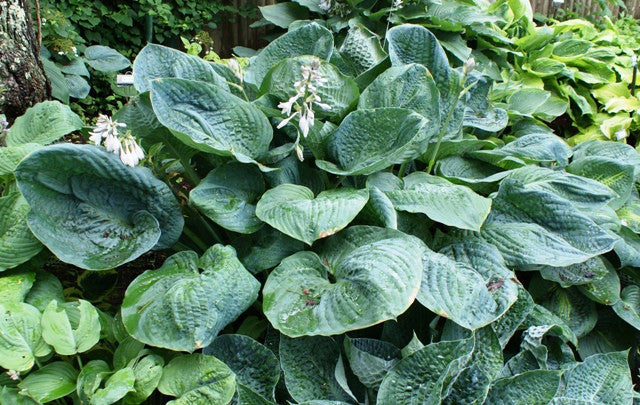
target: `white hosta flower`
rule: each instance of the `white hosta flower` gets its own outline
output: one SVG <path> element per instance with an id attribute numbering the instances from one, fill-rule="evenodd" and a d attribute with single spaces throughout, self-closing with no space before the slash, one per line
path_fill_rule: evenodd
<path id="1" fill-rule="evenodd" d="M 117 135 L 114 135 L 110 134 L 105 138 L 104 143 L 104 145 L 107 151 L 110 152 L 117 153 L 120 149 L 120 145 L 121 147 L 120 141 Z"/>
<path id="2" fill-rule="evenodd" d="M 637 56 L 636 54 L 632 54 L 631 59 L 631 65 L 632 67 L 636 67 L 637 65 Z"/>
<path id="3" fill-rule="evenodd" d="M 136 142 L 130 132 L 128 132 L 122 141 L 120 149 L 120 158 L 123 163 L 128 166 L 133 167 L 138 164 L 138 162 L 144 158 L 144 153 L 140 146 Z"/>
<path id="4" fill-rule="evenodd" d="M 0 119 L 0 134 L 9 132 L 9 123 L 4 116 L 1 116 Z"/>
<path id="5" fill-rule="evenodd" d="M 403 4 L 403 0 L 394 0 L 392 4 L 392 8 L 397 9 L 402 8 Z"/>
<path id="6" fill-rule="evenodd" d="M 303 148 L 298 144 L 297 143 L 295 149 L 297 157 L 301 163 L 304 159 Z"/>
<path id="7" fill-rule="evenodd" d="M 627 138 L 628 134 L 626 130 L 623 128 L 618 130 L 614 133 L 614 135 L 617 141 L 623 140 L 623 139 Z"/>
<path id="8" fill-rule="evenodd" d="M 118 128 L 122 128 L 126 127 L 126 124 L 117 122 L 112 120 L 109 116 L 100 113 L 94 130 L 90 132 L 90 140 L 96 145 L 100 145 L 103 138 L 115 137 L 117 140 L 119 131 Z"/>
<path id="9" fill-rule="evenodd" d="M 280 122 L 277 128 L 281 128 L 286 125 L 296 116 L 299 118 L 298 125 L 303 137 L 307 137 L 310 127 L 314 125 L 315 118 L 314 105 L 325 111 L 330 110 L 330 105 L 321 102 L 321 98 L 317 93 L 318 87 L 327 83 L 329 79 L 322 77 L 320 71 L 321 63 L 317 60 L 313 60 L 308 66 L 304 65 L 300 67 L 302 79 L 294 83 L 295 95 L 291 97 L 285 102 L 280 102 L 278 105 L 283 115 L 288 117 Z"/>
<path id="10" fill-rule="evenodd" d="M 330 11 L 331 7 L 332 9 L 332 4 L 331 0 L 323 0 L 317 5 L 319 6 L 317 7 L 326 12 Z"/>
<path id="11" fill-rule="evenodd" d="M 463 73 L 465 76 L 469 74 L 475 69 L 476 65 L 475 59 L 472 57 L 471 57 L 464 63 L 463 68 Z"/>
<path id="12" fill-rule="evenodd" d="M 6 373 L 9 377 L 11 380 L 16 381 L 20 380 L 20 371 L 12 370 L 8 370 Z"/>

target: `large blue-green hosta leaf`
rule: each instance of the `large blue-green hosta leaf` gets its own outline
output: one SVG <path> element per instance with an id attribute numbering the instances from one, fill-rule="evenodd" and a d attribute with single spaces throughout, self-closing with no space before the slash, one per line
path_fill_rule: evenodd
<path id="1" fill-rule="evenodd" d="M 357 105 L 361 109 L 371 108 L 392 107 L 407 108 L 424 116 L 434 123 L 440 122 L 439 93 L 431 73 L 421 64 L 409 64 L 403 66 L 391 67 L 375 79 L 363 92 Z"/>
<path id="2" fill-rule="evenodd" d="M 190 202 L 204 214 L 222 227 L 240 233 L 253 233 L 262 227 L 263 223 L 255 215 L 255 204 L 264 191 L 265 187 L 261 172 L 254 166 L 246 165 L 236 162 L 232 162 L 212 170 L 189 194 Z"/>
<path id="3" fill-rule="evenodd" d="M 401 187 L 387 187 L 383 184 L 378 184 L 386 177 L 393 176 L 389 173 L 379 173 L 370 177 L 366 183 L 371 186 L 378 185 L 397 210 L 425 214 L 433 221 L 458 228 L 479 231 L 482 224 L 489 214 L 491 206 L 491 200 L 474 193 L 470 188 L 452 183 L 445 179 L 422 172 L 414 172 L 402 179 L 394 181 Z"/>
<path id="4" fill-rule="evenodd" d="M 34 106 L 28 109 L 23 116 L 17 118 L 6 137 L 6 142 L 7 146 L 14 146 L 29 143 L 34 143 L 42 145 L 48 144 L 57 140 L 63 136 L 82 128 L 83 123 L 79 116 L 72 111 L 69 106 L 63 104 L 57 101 L 45 101 Z"/>
<path id="5" fill-rule="evenodd" d="M 523 166 L 530 163 L 543 163 L 547 164 L 556 163 L 561 166 L 566 166 L 572 153 L 571 148 L 560 138 L 554 135 L 546 133 L 535 133 L 522 136 L 500 148 L 489 150 L 482 150 L 470 152 L 470 156 L 483 160 L 500 167 L 507 169 L 511 169 Z"/>
<path id="6" fill-rule="evenodd" d="M 273 135 L 273 130 L 267 118 L 258 108 L 214 85 L 197 81 L 180 79 L 159 79 L 151 83 L 151 99 L 154 111 L 161 123 L 173 131 L 174 135 L 189 146 L 199 150 L 224 156 L 233 156 L 241 162 L 253 162 L 266 154 Z"/>
<path id="7" fill-rule="evenodd" d="M 208 345 L 222 329 L 246 310 L 257 298 L 260 284 L 240 263 L 233 248 L 214 244 L 199 260 L 196 253 L 191 251 L 180 252 L 168 258 L 160 269 L 146 271 L 132 282 L 127 289 L 121 310 L 123 322 L 128 332 L 138 340 L 153 346 L 168 348 L 172 350 L 192 352 Z"/>
<path id="8" fill-rule="evenodd" d="M 344 62 L 350 69 L 354 77 L 364 73 L 375 66 L 386 57 L 386 53 L 380 44 L 380 38 L 361 24 L 357 24 L 350 27 L 348 32 L 338 51 Z"/>
<path id="9" fill-rule="evenodd" d="M 257 55 L 251 59 L 244 77 L 245 82 L 255 85 L 259 87 L 270 68 L 282 59 L 305 55 L 313 55 L 325 60 L 329 59 L 333 50 L 333 36 L 329 30 L 316 23 L 310 23 L 294 30 L 290 31 L 274 40 Z"/>
<path id="10" fill-rule="evenodd" d="M 625 202 L 629 199 L 634 188 L 634 178 L 635 166 L 624 163 L 608 158 L 596 156 L 590 156 L 575 160 L 567 167 L 567 171 L 573 174 L 593 179 L 605 185 L 611 189 L 616 193 L 615 197 L 608 205 L 614 209 L 617 209 L 623 206 Z"/>
<path id="11" fill-rule="evenodd" d="M 344 75 L 334 66 L 314 56 L 301 56 L 281 61 L 274 66 L 263 80 L 260 90 L 260 94 L 268 94 L 283 102 L 288 100 L 296 94 L 295 83 L 304 79 L 301 67 L 317 63 L 319 67 L 316 72 L 327 82 L 316 84 L 317 94 L 320 98 L 322 103 L 327 104 L 330 108 L 326 111 L 314 105 L 315 116 L 319 118 L 327 117 L 333 120 L 341 120 L 357 101 L 359 94 L 358 85 L 349 77 Z"/>
<path id="12" fill-rule="evenodd" d="M 501 252 L 509 265 L 516 267 L 536 265 L 564 266 L 582 262 L 612 249 L 616 240 L 597 225 L 588 217 L 579 211 L 567 200 L 549 192 L 529 188 L 516 180 L 504 180 L 493 202 L 493 208 L 481 231 L 482 237 L 497 247 Z"/>
<path id="13" fill-rule="evenodd" d="M 35 151 L 20 163 L 15 173 L 20 190 L 31 207 L 28 218 L 29 226 L 34 235 L 62 260 L 86 269 L 99 270 L 112 268 L 132 260 L 151 249 L 162 249 L 170 247 L 175 243 L 181 233 L 184 221 L 177 202 L 168 186 L 154 177 L 149 168 L 128 168 L 114 155 L 99 147 L 86 145 L 58 144 Z"/>
<path id="14" fill-rule="evenodd" d="M 385 375 L 401 358 L 401 350 L 390 343 L 380 340 L 365 338 L 352 338 L 346 337 L 344 340 L 344 350 L 350 367 L 353 372 L 364 385 L 369 388 L 378 389 Z"/>
<path id="15" fill-rule="evenodd" d="M 258 218 L 284 233 L 294 238 L 311 245 L 314 241 L 334 234 L 348 225 L 368 201 L 368 191 L 343 188 L 324 191 L 314 198 L 312 191 L 303 186 L 288 184 L 283 184 L 265 192 L 256 207 L 256 214 Z"/>
<path id="16" fill-rule="evenodd" d="M 562 377 L 562 383 L 553 403 L 554 404 L 595 403 L 617 405 L 632 404 L 634 396 L 631 374 L 627 360 L 628 355 L 627 351 L 598 354 L 589 357 L 564 373 Z"/>
<path id="17" fill-rule="evenodd" d="M 322 169 L 331 173 L 342 175 L 372 174 L 396 163 L 400 163 L 411 160 L 425 152 L 428 143 L 433 137 L 436 123 L 431 123 L 424 117 L 410 110 L 401 108 L 378 108 L 372 109 L 357 110 L 347 115 L 336 131 L 329 135 L 326 141 L 327 157 L 330 161 L 317 160 L 316 165 Z"/>
<path id="18" fill-rule="evenodd" d="M 288 391 L 295 400 L 301 403 L 314 400 L 331 402 L 332 401 L 345 401 L 353 404 L 353 399 L 340 385 L 336 377 L 336 366 L 340 360 L 340 347 L 333 338 L 317 336 L 292 339 L 282 335 L 280 339 L 279 351 L 281 363 Z"/>
<path id="19" fill-rule="evenodd" d="M 473 348 L 473 339 L 446 341 L 430 344 L 404 358 L 389 371 L 383 380 L 379 390 L 377 404 L 381 405 L 412 404 L 436 404 L 441 402 L 444 392 L 448 391 L 449 384 L 453 383 L 452 379 L 460 373 L 470 358 Z"/>
<path id="20" fill-rule="evenodd" d="M 507 174 L 506 178 L 516 180 L 524 184 L 527 189 L 531 189 L 549 192 L 568 200 L 576 207 L 586 212 L 595 211 L 601 208 L 614 198 L 616 194 L 608 187 L 599 182 L 586 177 L 579 176 L 560 170 L 555 170 L 532 165 L 527 166 L 511 171 Z"/>
<path id="21" fill-rule="evenodd" d="M 204 354 L 211 355 L 222 361 L 235 373 L 239 399 L 241 404 L 248 403 L 243 400 L 245 396 L 257 397 L 266 402 L 275 400 L 275 389 L 281 373 L 279 360 L 272 351 L 246 335 L 232 334 L 218 336 L 211 344 L 203 349 Z"/>
<path id="22" fill-rule="evenodd" d="M 449 89 L 445 87 L 448 83 L 451 70 L 446 54 L 435 36 L 428 30 L 421 26 L 409 24 L 405 24 L 400 26 L 394 27 L 387 32 L 387 39 L 389 42 L 389 53 L 391 60 L 392 66 L 400 66 L 412 63 L 424 65 L 434 77 L 439 89 L 446 92 Z"/>
<path id="23" fill-rule="evenodd" d="M 34 235 L 62 260 L 86 269 L 99 270 L 112 268 L 132 260 L 151 249 L 164 249 L 173 245 L 180 235 L 184 221 L 176 200 L 168 186 L 154 177 L 149 169 L 140 167 L 130 168 L 124 165 L 116 155 L 96 146 L 64 144 L 58 144 L 41 149 L 29 155 L 18 167 L 15 172 L 20 190 L 31 207 L 29 214 L 29 226 Z"/>
<path id="24" fill-rule="evenodd" d="M 418 291 L 422 268 L 421 259 L 427 249 L 419 239 L 394 230 L 365 226 L 351 227 L 328 239 L 319 249 L 319 253 L 299 252 L 283 260 L 281 264 L 270 273 L 263 290 L 263 309 L 272 325 L 288 336 L 317 335 L 332 335 L 366 327 L 394 318 L 405 311 L 413 301 Z M 335 281 L 329 281 L 330 275 Z"/>
<path id="25" fill-rule="evenodd" d="M 16 270 L 4 273 L 0 278 L 0 304 L 10 303 L 23 302 L 33 286 L 36 277 L 36 273 L 20 269 L 16 269 Z"/>
<path id="26" fill-rule="evenodd" d="M 133 65 L 134 73 L 134 85 L 137 90 L 142 93 L 151 89 L 151 83 L 154 79 L 165 78 L 177 78 L 195 80 L 208 83 L 227 91 L 229 90 L 226 80 L 219 75 L 215 71 L 208 62 L 195 56 L 190 55 L 172 48 L 154 44 L 147 44 L 140 52 L 136 58 Z"/>
<path id="27" fill-rule="evenodd" d="M 492 382 L 488 395 L 484 403 L 488 405 L 493 404 L 528 405 L 533 404 L 547 404 L 551 400 L 558 389 L 560 381 L 561 372 L 553 370 L 534 370 L 521 373 L 511 377 L 500 378 Z"/>
<path id="28" fill-rule="evenodd" d="M 29 206 L 20 193 L 15 192 L 0 198 L 0 271 L 14 267 L 27 261 L 38 253 L 42 248 L 42 244 L 33 235 L 27 225 L 27 218 L 29 210 Z"/>

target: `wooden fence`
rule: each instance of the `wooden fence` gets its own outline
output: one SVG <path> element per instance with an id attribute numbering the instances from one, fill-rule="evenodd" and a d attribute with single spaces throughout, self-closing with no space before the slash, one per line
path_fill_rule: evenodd
<path id="1" fill-rule="evenodd" d="M 231 50 L 235 45 L 239 45 L 255 49 L 263 47 L 266 43 L 263 38 L 266 32 L 266 28 L 250 28 L 250 25 L 256 20 L 242 18 L 232 22 L 226 22 L 220 27 L 212 33 L 214 40 L 214 50 L 222 56 L 227 57 L 231 55 Z M 545 15 L 552 16 L 559 9 L 570 10 L 582 15 L 589 15 L 600 10 L 597 0 L 564 0 L 564 4 L 554 4 L 552 0 L 530 0 L 534 11 Z M 640 0 L 623 0 L 627 8 L 627 12 L 637 18 L 640 18 Z M 238 7 L 249 2 L 258 6 L 263 6 L 276 3 L 276 0 L 229 0 L 232 5 Z M 620 7 L 608 6 L 615 17 L 620 11 Z"/>
<path id="2" fill-rule="evenodd" d="M 227 57 L 229 56 L 233 47 L 238 45 L 256 49 L 264 46 L 268 43 L 262 38 L 266 32 L 266 28 L 249 28 L 255 19 L 240 18 L 233 22 L 224 22 L 221 27 L 212 33 L 214 41 L 214 50 L 222 56 Z M 277 0 L 229 0 L 230 5 L 237 7 L 247 3 L 251 3 L 260 6 L 275 4 Z M 258 11 L 258 20 L 260 16 Z"/>
<path id="3" fill-rule="evenodd" d="M 564 0 L 564 4 L 554 4 L 552 0 L 531 0 L 531 4 L 535 12 L 538 12 L 551 17 L 557 10 L 561 9 L 575 12 L 582 16 L 591 15 L 601 10 L 597 0 Z M 627 9 L 627 13 L 637 18 L 640 18 L 640 0 L 623 0 L 624 3 Z M 608 5 L 608 7 L 611 11 L 613 16 L 617 16 L 621 12 L 621 8 L 617 6 Z"/>

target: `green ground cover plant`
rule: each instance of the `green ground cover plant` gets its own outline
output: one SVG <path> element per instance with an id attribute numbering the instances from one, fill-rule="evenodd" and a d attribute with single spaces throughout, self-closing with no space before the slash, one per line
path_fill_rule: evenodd
<path id="1" fill-rule="evenodd" d="M 336 30 L 323 21 L 293 20 L 286 31 L 249 60 L 228 59 L 212 62 L 160 45 L 148 44 L 133 61 L 135 96 L 112 117 L 100 116 L 95 128 L 84 128 L 84 144 L 59 142 L 62 137 L 83 129 L 82 120 L 67 106 L 55 100 L 38 104 L 3 131 L 0 164 L 0 403 L 78 403 L 269 404 L 405 404 L 414 403 L 633 404 L 640 321 L 640 221 L 637 182 L 640 156 L 626 138 L 609 140 L 554 133 L 550 95 L 533 108 L 524 109 L 534 98 L 491 75 L 493 65 L 481 57 L 453 59 L 449 47 L 423 24 L 398 23 L 380 37 L 363 24 L 352 23 Z M 528 20 L 516 1 L 496 6 Z"/>

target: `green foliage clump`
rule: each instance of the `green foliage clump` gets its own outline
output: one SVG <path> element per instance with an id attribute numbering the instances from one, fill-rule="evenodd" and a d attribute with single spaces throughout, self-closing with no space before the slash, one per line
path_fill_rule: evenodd
<path id="1" fill-rule="evenodd" d="M 363 11 L 340 27 L 324 21 L 292 20 L 284 33 L 248 60 L 195 56 L 206 50 L 187 41 L 189 54 L 157 44 L 146 45 L 135 58 L 132 97 L 112 118 L 101 116 L 89 139 L 94 145 L 61 144 L 58 139 L 83 127 L 82 119 L 57 100 L 37 104 L 9 128 L 3 123 L 0 156 L 0 394 L 1 403 L 43 403 L 65 398 L 86 403 L 260 404 L 563 403 L 634 404 L 633 376 L 638 374 L 640 325 L 640 153 L 624 139 L 566 132 L 555 121 L 563 116 L 580 129 L 572 102 L 553 86 L 572 83 L 594 97 L 597 114 L 610 113 L 597 92 L 630 91 L 618 83 L 594 83 L 600 74 L 623 80 L 621 69 L 596 63 L 602 56 L 624 67 L 626 52 L 603 52 L 598 43 L 620 40 L 582 20 L 536 27 L 526 3 L 510 0 L 487 5 L 441 2 L 438 13 L 395 3 L 381 11 L 394 26 L 378 35 Z M 562 63 L 566 69 L 552 73 L 527 66 L 536 52 L 546 55 L 545 69 Z M 133 134 L 147 152 L 139 167 L 130 166 Z M 297 13 L 301 8 L 280 3 L 275 8 Z M 89 47 L 82 58 L 101 65 Z M 573 36 L 604 33 L 597 41 Z M 638 98 L 626 92 L 618 105 Z"/>

